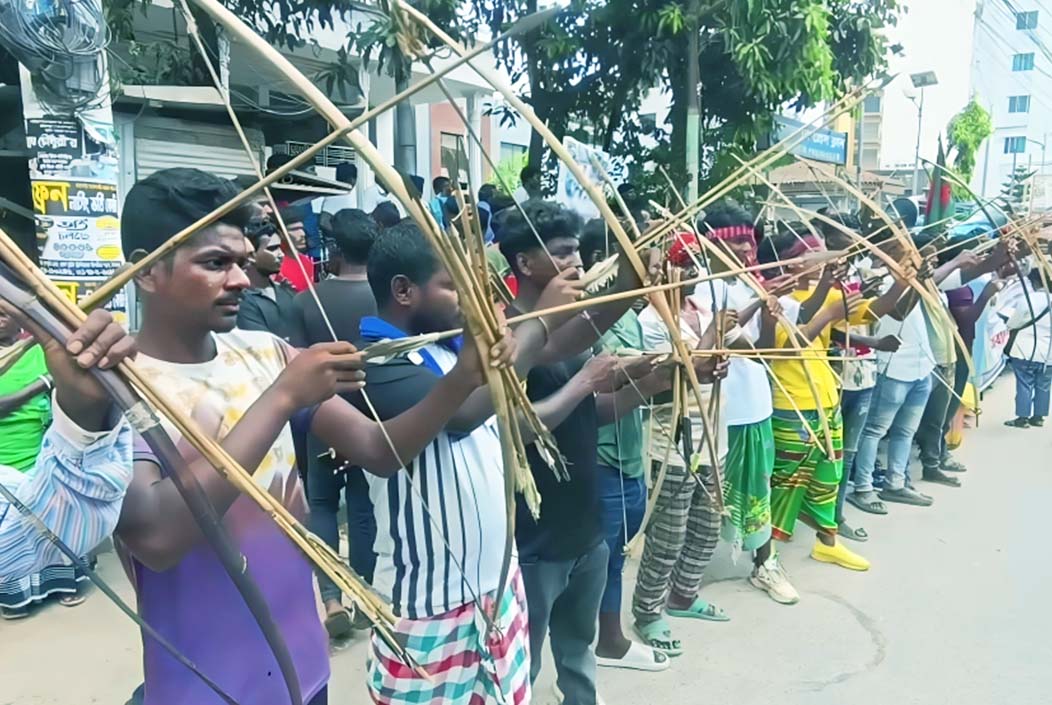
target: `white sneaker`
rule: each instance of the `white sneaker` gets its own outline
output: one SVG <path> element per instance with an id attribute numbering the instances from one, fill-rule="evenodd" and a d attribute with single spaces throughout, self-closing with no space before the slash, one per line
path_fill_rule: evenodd
<path id="1" fill-rule="evenodd" d="M 755 567 L 749 579 L 750 583 L 757 588 L 765 591 L 775 601 L 781 604 L 791 605 L 799 602 L 799 595 L 790 582 L 786 573 L 780 564 L 776 556 L 771 555 L 762 565 Z"/>

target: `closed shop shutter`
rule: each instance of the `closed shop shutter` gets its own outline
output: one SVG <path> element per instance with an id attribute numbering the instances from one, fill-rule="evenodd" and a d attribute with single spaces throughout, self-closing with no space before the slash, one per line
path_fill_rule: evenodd
<path id="1" fill-rule="evenodd" d="M 196 168 L 224 178 L 231 178 L 243 175 L 254 176 L 253 165 L 245 151 L 235 130 L 229 127 L 180 119 L 144 117 L 134 123 L 136 180 L 140 180 L 161 169 L 180 167 Z M 262 162 L 264 139 L 260 130 L 248 128 L 246 132 L 256 158 Z"/>

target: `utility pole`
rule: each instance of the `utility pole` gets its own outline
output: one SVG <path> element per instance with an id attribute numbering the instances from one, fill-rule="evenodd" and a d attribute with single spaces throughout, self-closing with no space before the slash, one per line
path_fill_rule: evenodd
<path id="1" fill-rule="evenodd" d="M 697 12 L 692 12 L 692 26 L 688 33 L 687 68 L 686 74 L 687 80 L 686 140 L 685 144 L 686 154 L 685 166 L 688 175 L 687 196 L 688 203 L 694 203 L 698 198 L 699 193 L 700 147 L 700 97 L 699 92 L 700 76 L 699 71 L 700 29 L 696 24 Z M 696 10 L 697 2 L 694 1 L 692 10 Z"/>
<path id="2" fill-rule="evenodd" d="M 937 77 L 933 70 L 909 75 L 914 89 L 920 89 L 920 97 L 918 105 L 917 137 L 916 142 L 912 192 L 915 197 L 920 189 L 920 156 L 919 156 L 921 141 L 925 92 L 925 88 L 939 84 Z"/>
<path id="3" fill-rule="evenodd" d="M 919 194 L 919 181 L 920 159 L 919 154 L 921 142 L 921 134 L 923 117 L 924 101 L 925 92 L 923 86 L 920 90 L 920 97 L 918 109 L 917 134 L 916 139 L 914 169 L 913 174 L 912 189 L 913 195 Z"/>

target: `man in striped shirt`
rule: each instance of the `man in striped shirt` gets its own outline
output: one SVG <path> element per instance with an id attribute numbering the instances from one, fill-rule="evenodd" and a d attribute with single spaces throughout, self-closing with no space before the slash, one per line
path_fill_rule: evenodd
<path id="1" fill-rule="evenodd" d="M 509 586 L 499 586 L 506 522 L 501 445 L 489 390 L 476 390 L 425 451 L 406 464 L 407 471 L 386 479 L 369 477 L 371 498 L 377 515 L 375 588 L 390 596 L 399 621 L 396 626 L 399 639 L 434 679 L 431 683 L 401 668 L 384 644 L 375 638 L 371 647 L 369 688 L 376 703 L 438 703 L 460 705 L 479 702 L 527 703 L 531 696 L 528 628 L 524 586 L 515 560 L 511 563 Z M 369 253 L 368 274 L 379 316 L 362 319 L 363 343 L 447 330 L 461 325 L 459 302 L 453 282 L 418 229 L 412 224 L 401 224 L 382 233 Z M 460 341 L 454 339 L 368 366 L 370 399 L 382 418 L 393 416 L 428 392 L 448 371 Z M 597 336 L 584 318 L 565 314 L 522 323 L 515 331 L 517 371 L 524 374 L 534 365 L 588 348 Z M 538 310 L 574 300 L 582 288 L 576 271 L 569 269 L 551 280 L 538 299 Z M 588 395 L 615 372 L 613 357 L 595 361 L 581 378 L 580 388 Z M 557 400 L 536 405 L 539 417 L 550 426 L 557 425 L 563 412 Z M 616 320 L 616 310 L 592 311 L 601 326 L 609 318 Z M 494 627 L 486 644 L 487 620 L 499 598 Z"/>
<path id="2" fill-rule="evenodd" d="M 77 555 L 87 554 L 113 531 L 131 475 L 130 429 L 102 388 L 88 372 L 95 366 L 108 370 L 135 352 L 134 342 L 106 311 L 96 310 L 69 339 L 65 347 L 32 324 L 7 303 L 0 301 L 0 311 L 20 319 L 22 326 L 33 333 L 43 347 L 54 389 L 53 422 L 44 435 L 43 445 L 33 470 L 25 474 L 0 465 L 0 482 L 23 507 L 8 503 L 7 492 L 0 496 L 0 581 L 19 578 L 64 560 L 64 555 L 39 532 L 22 508 L 36 516 Z"/>

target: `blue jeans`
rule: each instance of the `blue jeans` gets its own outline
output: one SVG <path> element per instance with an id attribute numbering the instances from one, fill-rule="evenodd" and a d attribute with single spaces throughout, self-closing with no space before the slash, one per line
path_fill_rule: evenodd
<path id="1" fill-rule="evenodd" d="M 1009 358 L 1016 380 L 1015 409 L 1016 416 L 1021 418 L 1038 417 L 1045 417 L 1049 415 L 1050 397 L 1050 386 L 1052 386 L 1052 367 L 1039 362 L 1028 361 L 1014 358 Z"/>
<path id="2" fill-rule="evenodd" d="M 635 478 L 623 477 L 618 469 L 599 464 L 598 469 L 602 528 L 609 551 L 606 586 L 600 605 L 600 613 L 620 613 L 622 598 L 622 576 L 625 557 L 624 550 L 626 535 L 630 539 L 638 532 L 646 509 L 647 495 L 644 477 Z"/>
<path id="3" fill-rule="evenodd" d="M 873 490 L 873 474 L 879 442 L 888 434 L 888 466 L 886 470 L 885 489 L 896 490 L 904 487 L 913 438 L 919 425 L 931 391 L 932 381 L 930 375 L 918 380 L 906 382 L 880 375 L 874 389 L 867 418 L 858 447 L 855 462 L 855 492 L 868 492 Z"/>
<path id="4" fill-rule="evenodd" d="M 852 478 L 856 454 L 869 411 L 874 388 L 858 390 L 846 390 L 842 391 L 841 408 L 843 423 L 843 472 L 838 491 L 836 517 L 838 523 L 843 521 L 843 509 L 848 485 Z"/>
<path id="5" fill-rule="evenodd" d="M 339 529 L 337 516 L 341 489 L 344 493 L 348 525 L 348 540 L 350 547 L 350 565 L 368 584 L 372 582 L 376 559 L 373 549 L 377 530 L 375 516 L 363 470 L 356 467 L 340 473 L 334 472 L 329 463 L 315 457 L 310 459 L 310 468 L 308 474 L 308 503 L 310 508 L 309 529 L 335 550 L 339 552 Z M 323 600 L 339 599 L 341 590 L 323 573 L 317 570 L 320 594 Z"/>

